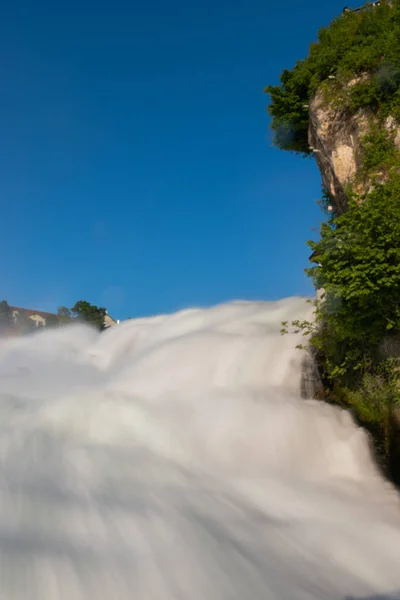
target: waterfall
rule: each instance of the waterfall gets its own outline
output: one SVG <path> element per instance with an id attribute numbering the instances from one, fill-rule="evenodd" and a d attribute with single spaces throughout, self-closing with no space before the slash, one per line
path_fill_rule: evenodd
<path id="1" fill-rule="evenodd" d="M 314 368 L 305 354 L 297 349 L 298 335 L 280 335 L 281 322 L 310 317 L 310 306 L 300 297 L 273 302 L 234 302 L 206 309 L 192 309 L 172 314 L 127 321 L 100 334 L 83 326 L 65 327 L 3 342 L 0 348 L 0 597 L 9 600 L 317 600 L 400 598 L 400 505 L 396 490 L 380 476 L 370 452 L 367 437 L 346 412 L 310 399 Z"/>

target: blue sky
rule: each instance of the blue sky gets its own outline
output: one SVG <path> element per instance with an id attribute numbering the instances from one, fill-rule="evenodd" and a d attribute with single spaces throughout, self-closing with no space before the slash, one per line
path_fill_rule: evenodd
<path id="1" fill-rule="evenodd" d="M 263 86 L 278 82 L 280 72 L 305 55 L 319 28 L 341 12 L 343 1 L 271 2 L 256 0 L 223 2 L 170 0 L 131 2 L 121 0 L 65 2 L 21 0 L 4 4 L 0 25 L 1 86 L 0 91 L 0 193 L 1 200 L 0 241 L 2 248 L 1 297 L 16 305 L 48 310 L 83 299 L 105 306 L 116 319 L 169 311 L 192 305 L 208 305 L 231 299 L 274 299 L 290 295 L 312 293 L 312 286 L 304 274 L 308 253 L 305 241 L 314 235 L 322 216 L 315 201 L 320 195 L 320 179 L 314 162 L 272 148 Z"/>

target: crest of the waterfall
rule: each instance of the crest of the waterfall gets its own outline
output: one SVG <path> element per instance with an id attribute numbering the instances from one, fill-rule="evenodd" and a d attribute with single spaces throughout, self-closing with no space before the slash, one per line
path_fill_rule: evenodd
<path id="1" fill-rule="evenodd" d="M 400 540 L 399 504 L 396 492 L 380 476 L 372 460 L 367 438 L 346 412 L 300 396 L 312 364 L 298 348 L 299 334 L 280 335 L 281 322 L 311 318 L 312 308 L 302 298 L 272 302 L 235 302 L 207 309 L 193 309 L 173 314 L 129 321 L 100 334 L 83 327 L 64 328 L 6 342 L 0 348 L 0 597 L 11 600 L 131 600 L 193 600 L 216 599 L 332 600 L 386 596 L 395 598 L 400 586 L 399 556 Z"/>
<path id="2" fill-rule="evenodd" d="M 310 318 L 313 312 L 304 298 L 292 298 L 274 302 L 234 302 L 207 309 L 194 309 L 147 319 L 133 320 L 109 331 L 90 351 L 94 361 L 99 366 L 118 373 L 118 383 L 122 388 L 125 381 L 131 390 L 133 385 L 140 394 L 158 396 L 167 392 L 190 394 L 196 390 L 210 388 L 230 389 L 247 388 L 263 391 L 270 387 L 299 395 L 305 354 L 295 347 L 302 340 L 294 334 L 281 335 L 282 322 Z M 156 372 L 157 378 L 151 375 Z"/>

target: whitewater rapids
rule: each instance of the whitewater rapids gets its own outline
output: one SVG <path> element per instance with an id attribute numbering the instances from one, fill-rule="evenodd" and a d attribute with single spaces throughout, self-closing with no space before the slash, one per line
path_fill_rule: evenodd
<path id="1" fill-rule="evenodd" d="M 318 402 L 302 400 L 299 394 L 303 354 L 294 347 L 300 341 L 297 335 L 280 336 L 281 322 L 309 316 L 309 307 L 303 299 L 295 298 L 273 303 L 236 302 L 209 309 L 189 310 L 170 315 L 128 321 L 100 335 L 89 328 L 72 326 L 0 343 L 0 599 L 7 600 L 320 600 L 400 598 L 400 502 L 394 489 L 382 478 L 374 464 L 365 433 L 355 426 L 348 414 Z"/>

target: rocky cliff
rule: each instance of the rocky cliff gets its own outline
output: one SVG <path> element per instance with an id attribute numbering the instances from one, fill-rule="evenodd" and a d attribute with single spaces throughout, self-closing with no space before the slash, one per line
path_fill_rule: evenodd
<path id="1" fill-rule="evenodd" d="M 326 218 L 322 224 L 318 241 L 309 241 L 311 266 L 307 271 L 318 291 L 314 323 L 293 322 L 299 331 L 309 339 L 326 398 L 352 409 L 358 420 L 372 431 L 378 456 L 390 476 L 400 484 L 400 401 L 398 341 L 400 337 L 400 7 L 400 0 L 382 0 L 366 5 L 355 11 L 345 11 L 319 30 L 317 40 L 311 44 L 307 57 L 296 62 L 292 69 L 282 71 L 279 84 L 265 87 L 271 101 L 268 107 L 275 144 L 278 148 L 304 156 L 315 155 L 327 193 L 322 193 L 322 202 L 337 218 Z M 304 363 L 302 392 L 305 397 L 315 393 L 315 380 L 311 363 Z"/>
<path id="2" fill-rule="evenodd" d="M 333 209 L 336 214 L 340 214 L 346 210 L 347 204 L 346 190 L 350 184 L 358 194 L 364 194 L 371 190 L 376 181 L 384 182 L 386 174 L 384 168 L 362 177 L 365 151 L 364 142 L 372 127 L 383 129 L 387 135 L 394 143 L 396 149 L 400 152 L 400 127 L 391 115 L 380 123 L 369 110 L 361 108 L 356 113 L 352 114 L 347 111 L 345 102 L 333 102 L 328 100 L 326 90 L 319 89 L 309 104 L 309 120 L 308 139 L 309 145 L 314 153 L 322 178 L 323 184 L 332 196 Z M 353 86 L 359 83 L 360 78 L 347 82 L 341 90 L 341 96 L 345 95 Z"/>

